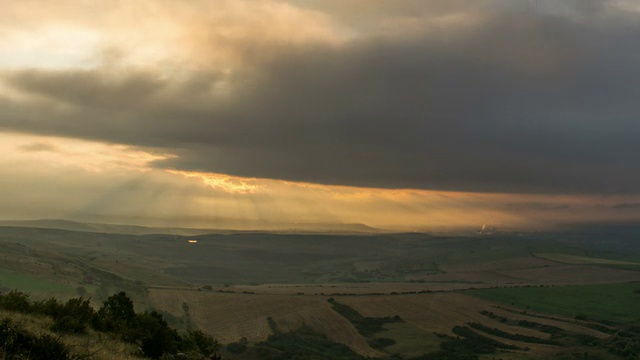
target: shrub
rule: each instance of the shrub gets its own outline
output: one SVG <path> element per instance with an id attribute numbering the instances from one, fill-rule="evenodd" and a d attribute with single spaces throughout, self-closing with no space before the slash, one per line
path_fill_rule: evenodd
<path id="1" fill-rule="evenodd" d="M 188 336 L 192 341 L 199 352 L 206 357 L 209 357 L 217 352 L 219 346 L 218 342 L 209 335 L 199 330 L 188 330 Z M 244 339 L 244 343 L 245 349 L 247 341 L 245 337 L 240 340 Z"/>
<path id="2" fill-rule="evenodd" d="M 233 343 L 228 344 L 226 348 L 230 353 L 239 354 L 244 353 L 246 350 L 246 345 L 241 344 L 237 342 L 233 342 Z"/>
<path id="3" fill-rule="evenodd" d="M 27 293 L 16 290 L 11 290 L 8 294 L 4 295 L 0 295 L 0 308 L 11 311 L 15 311 L 25 313 L 30 312 L 31 306 L 29 299 L 29 294 Z"/>
<path id="4" fill-rule="evenodd" d="M 58 316 L 63 306 L 57 299 L 52 297 L 45 300 L 40 301 L 35 303 L 31 306 L 34 313 L 40 314 L 52 317 L 54 318 Z"/>
<path id="5" fill-rule="evenodd" d="M 15 325 L 9 318 L 5 318 L 0 323 L 0 343 L 3 345 L 0 348 L 0 358 L 5 359 L 20 359 L 43 360 L 66 360 L 70 358 L 69 351 L 67 347 L 57 338 L 45 334 L 40 336 L 35 336 L 26 331 L 19 326 Z"/>
<path id="6" fill-rule="evenodd" d="M 95 314 L 89 300 L 81 298 L 73 298 L 68 301 L 58 309 L 57 313 L 54 317 L 54 323 L 51 330 L 58 332 L 73 333 L 85 333 L 87 326 Z"/>
<path id="7" fill-rule="evenodd" d="M 175 353 L 179 342 L 180 338 L 176 331 L 168 326 L 166 322 L 158 312 L 153 311 L 138 314 L 135 321 L 126 333 L 125 340 L 135 343 L 139 343 L 144 355 L 153 358 L 159 358 L 166 353 Z"/>
<path id="8" fill-rule="evenodd" d="M 112 332 L 124 333 L 129 326 L 134 321 L 136 316 L 132 302 L 128 297 L 125 292 L 121 292 L 111 296 L 104 301 L 103 305 L 99 310 L 93 324 L 97 331 L 98 330 Z"/>

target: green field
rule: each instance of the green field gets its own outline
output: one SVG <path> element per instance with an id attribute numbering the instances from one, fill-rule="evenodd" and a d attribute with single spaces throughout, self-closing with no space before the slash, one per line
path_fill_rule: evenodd
<path id="1" fill-rule="evenodd" d="M 15 289 L 26 292 L 32 293 L 55 292 L 76 292 L 72 287 L 41 279 L 25 274 L 18 274 L 6 269 L 0 269 L 0 287 L 4 288 Z"/>
<path id="2" fill-rule="evenodd" d="M 406 357 L 415 357 L 420 355 L 437 351 L 441 348 L 439 346 L 441 339 L 435 333 L 420 329 L 410 323 L 402 322 L 394 323 L 385 324 L 384 327 L 387 331 L 381 332 L 376 336 L 393 339 L 397 343 L 385 348 L 384 351 L 390 354 L 397 354 Z"/>
<path id="3" fill-rule="evenodd" d="M 466 293 L 493 301 L 506 304 L 533 311 L 574 317 L 585 314 L 588 319 L 597 320 L 604 320 L 619 323 L 625 323 L 640 320 L 640 282 L 632 283 L 597 285 L 566 286 L 562 287 L 524 287 L 481 289 L 471 290 Z"/>
<path id="4" fill-rule="evenodd" d="M 534 255 L 536 256 L 545 259 L 568 264 L 593 265 L 640 265 L 640 263 L 634 262 L 601 258 L 578 256 L 566 254 L 554 253 L 538 253 Z"/>

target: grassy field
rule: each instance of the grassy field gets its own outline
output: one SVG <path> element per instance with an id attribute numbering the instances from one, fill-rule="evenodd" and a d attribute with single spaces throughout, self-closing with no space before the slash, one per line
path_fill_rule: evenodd
<path id="1" fill-rule="evenodd" d="M 640 294 L 635 291 L 640 291 L 640 282 L 633 283 L 548 287 L 527 287 L 482 289 L 472 290 L 465 293 L 485 299 L 537 312 L 556 314 L 572 317 L 583 315 L 590 319 L 597 320 L 604 320 L 619 323 L 623 323 L 640 320 Z"/>
<path id="2" fill-rule="evenodd" d="M 578 256 L 566 254 L 554 253 L 538 253 L 534 256 L 545 259 L 558 262 L 569 264 L 573 264 L 580 265 L 578 264 L 591 265 L 640 265 L 640 263 L 627 261 L 618 260 L 602 258 L 598 258 L 582 256 Z"/>
<path id="3" fill-rule="evenodd" d="M 332 310 L 326 296 L 267 295 L 257 294 L 236 294 L 196 291 L 151 289 L 149 294 L 151 303 L 154 307 L 180 317 L 184 316 L 183 304 L 188 304 L 194 325 L 211 334 L 222 343 L 230 343 L 245 337 L 250 341 L 256 342 L 266 340 L 272 333 L 266 318 L 271 317 L 276 323 L 279 329 L 284 332 L 295 330 L 303 324 L 335 341 L 346 345 L 359 354 L 375 357 L 382 353 L 370 348 L 351 323 Z"/>
<path id="4" fill-rule="evenodd" d="M 26 292 L 33 293 L 65 292 L 74 293 L 75 289 L 70 286 L 56 283 L 25 274 L 19 274 L 9 270 L 4 269 L 0 269 L 0 285 L 2 288 L 15 289 Z"/>
<path id="5" fill-rule="evenodd" d="M 640 279 L 640 270 L 618 262 L 631 262 L 629 255 L 637 252 L 634 239 L 625 239 L 612 243 L 610 238 L 607 243 L 610 249 L 605 252 L 595 236 L 583 233 L 569 238 L 567 234 L 503 234 L 492 236 L 436 236 L 425 234 L 331 235 L 256 233 L 213 234 L 188 237 L 176 235 L 133 235 L 67 231 L 63 230 L 0 227 L 0 267 L 31 275 L 40 274 L 58 283 L 76 284 L 89 274 L 99 283 L 111 283 L 125 281 L 164 286 L 206 286 L 280 284 L 333 285 L 407 283 L 417 291 L 434 287 L 415 284 L 448 284 L 473 286 L 511 284 L 579 284 Z M 533 254 L 554 254 L 557 260 L 586 262 L 585 253 L 600 259 L 615 259 L 619 261 L 594 267 L 592 263 L 568 264 L 538 257 Z M 383 292 L 378 288 L 359 290 L 353 292 Z M 317 293 L 331 293 L 333 289 L 317 289 Z M 187 242 L 192 238 L 199 240 L 196 246 Z M 608 273 L 601 273 L 606 265 Z"/>
<path id="6" fill-rule="evenodd" d="M 387 331 L 378 334 L 378 336 L 392 339 L 397 342 L 395 344 L 385 348 L 385 352 L 394 355 L 399 355 L 405 357 L 416 357 L 421 355 L 439 350 L 439 346 L 441 339 L 433 332 L 421 329 L 412 324 L 404 322 L 394 323 L 385 324 L 384 327 Z"/>

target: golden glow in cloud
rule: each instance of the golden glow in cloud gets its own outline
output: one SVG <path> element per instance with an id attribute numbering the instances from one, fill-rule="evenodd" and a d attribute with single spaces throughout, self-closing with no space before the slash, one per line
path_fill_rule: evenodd
<path id="1" fill-rule="evenodd" d="M 153 68 L 175 76 L 175 72 L 209 69 L 230 71 L 246 65 L 249 58 L 257 55 L 262 60 L 268 59 L 271 49 L 283 46 L 296 46 L 317 43 L 340 45 L 350 38 L 349 31 L 336 23 L 326 14 L 316 10 L 298 8 L 286 2 L 261 0 L 231 0 L 175 2 L 160 2 L 152 0 L 131 2 L 84 2 L 80 3 L 45 1 L 10 1 L 3 4 L 3 19 L 11 19 L 0 24 L 0 68 L 32 67 L 37 68 L 63 68 L 111 65 Z M 246 53 L 250 49 L 260 48 L 260 54 Z"/>
<path id="2" fill-rule="evenodd" d="M 4 156 L 6 162 L 16 165 L 28 166 L 28 164 L 47 164 L 53 167 L 74 167 L 91 172 L 127 171 L 131 170 L 140 171 L 150 171 L 148 165 L 154 161 L 166 159 L 171 155 L 157 154 L 128 146 L 49 136 L 42 136 L 13 133 L 0 133 L 0 151 Z"/>
<path id="3" fill-rule="evenodd" d="M 0 38 L 0 67 L 12 69 L 30 67 L 53 68 L 86 67 L 95 65 L 92 60 L 93 54 L 100 50 L 100 35 L 90 29 L 60 25 L 52 25 L 41 28 L 16 32 Z"/>
<path id="4" fill-rule="evenodd" d="M 387 230 L 402 231 L 424 231 L 462 229 L 474 229 L 485 223 L 502 228 L 519 229 L 535 229 L 551 227 L 558 223 L 576 221 L 633 220 L 633 211 L 612 211 L 615 205 L 640 201 L 632 197 L 620 197 L 489 194 L 401 189 L 395 190 L 322 185 L 275 180 L 237 177 L 220 174 L 154 169 L 153 161 L 165 159 L 172 155 L 154 153 L 147 149 L 49 136 L 3 133 L 0 137 L 0 150 L 4 155 L 0 162 L 0 195 L 3 199 L 0 218 L 64 218 L 75 220 L 132 223 L 147 225 L 210 227 L 246 229 L 280 229 L 312 227 L 316 224 L 339 224 L 356 223 Z"/>
<path id="5" fill-rule="evenodd" d="M 214 189 L 220 189 L 226 192 L 234 194 L 247 194 L 254 193 L 259 189 L 263 187 L 263 185 L 257 185 L 260 181 L 256 179 L 249 179 L 220 174 L 208 173 L 192 172 L 172 170 L 166 170 L 170 173 L 181 175 L 187 178 L 195 178 L 201 180 L 206 185 Z"/>
<path id="6" fill-rule="evenodd" d="M 388 189 L 335 186 L 267 179 L 246 178 L 212 173 L 177 171 L 168 171 L 200 182 L 208 188 L 233 194 L 235 203 L 248 202 L 250 206 L 263 208 L 256 213 L 271 212 L 292 222 L 311 223 L 327 222 L 346 223 L 360 223 L 383 229 L 401 231 L 420 231 L 462 229 L 472 229 L 485 223 L 508 229 L 547 229 L 566 222 L 614 220 L 633 220 L 633 214 L 611 214 L 611 207 L 630 200 L 625 197 L 616 196 L 604 198 L 597 196 L 563 195 L 543 195 L 474 193 L 409 189 Z"/>
<path id="7" fill-rule="evenodd" d="M 225 104 L 216 95 L 233 95 L 234 84 L 250 93 L 253 88 L 239 73 L 252 74 L 260 83 L 262 66 L 280 57 L 320 45 L 322 50 L 343 49 L 354 43 L 394 38 L 451 39 L 481 26 L 493 14 L 462 5 L 453 12 L 449 1 L 434 1 L 431 9 L 417 1 L 402 7 L 393 2 L 328 0 L 296 2 L 269 0 L 117 1 L 86 1 L 10 0 L 3 2 L 0 30 L 0 75 L 34 71 L 42 77 L 72 73 L 57 80 L 63 85 L 53 90 L 38 82 L 40 92 L 0 83 L 0 100 L 24 110 L 48 101 L 52 110 L 91 107 L 83 96 L 85 86 L 65 87 L 80 70 L 96 70 L 95 87 L 87 86 L 87 92 L 96 91 L 96 119 L 103 130 L 121 129 L 120 137 L 100 137 L 99 131 L 68 131 L 77 125 L 58 119 L 62 134 L 128 141 L 129 122 L 142 121 L 145 137 L 147 128 L 157 127 L 144 142 L 177 149 L 187 141 L 208 141 L 198 136 L 200 122 L 216 122 L 209 112 L 198 113 L 196 108 L 223 108 Z M 547 228 L 557 223 L 579 221 L 632 220 L 638 216 L 631 211 L 640 200 L 633 196 L 571 196 L 496 194 L 399 189 L 395 190 L 326 185 L 156 168 L 154 163 L 177 155 L 152 149 L 51 136 L 0 132 L 0 218 L 44 218 L 59 217 L 77 220 L 111 221 L 171 226 L 281 229 L 316 223 L 357 223 L 388 230 L 424 230 L 480 227 L 484 223 L 507 228 Z M 196 120 L 188 124 L 196 134 L 178 135 L 170 125 L 163 129 L 155 114 L 141 120 L 134 111 L 122 115 L 122 122 L 112 121 L 122 104 L 153 108 L 168 101 L 193 79 L 205 79 L 184 97 L 186 113 L 194 111 Z M 523 41 L 526 46 L 513 46 L 508 56 L 498 52 L 482 55 L 506 69 L 515 58 L 518 65 L 540 70 L 563 69 L 564 58 Z M 146 105 L 142 96 L 131 99 L 120 85 L 133 74 L 149 75 L 148 84 L 132 91 L 157 100 Z M 23 127 L 34 131 L 59 130 L 43 110 L 32 127 Z M 34 120 L 12 108 L 5 113 L 7 123 Z M 618 0 L 617 6 L 638 12 L 636 1 Z M 390 70 L 393 63 L 380 62 L 373 71 Z M 67 98 L 51 96 L 68 90 Z M 186 114 L 176 111 L 177 124 Z M 109 103 L 109 95 L 124 101 Z M 169 140 L 155 141 L 168 133 Z M 521 27 L 536 25 L 522 22 Z M 75 121 L 88 119 L 80 115 Z"/>

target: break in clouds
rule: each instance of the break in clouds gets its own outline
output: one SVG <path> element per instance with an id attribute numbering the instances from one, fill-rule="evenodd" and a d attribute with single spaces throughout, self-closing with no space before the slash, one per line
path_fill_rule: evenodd
<path id="1" fill-rule="evenodd" d="M 486 192 L 611 194 L 640 192 L 640 108 L 637 103 L 640 92 L 640 9 L 633 1 L 427 1 L 388 2 L 375 12 L 373 3 L 357 2 L 360 10 L 335 2 L 236 2 L 257 10 L 248 18 L 215 18 L 215 6 L 201 7 L 186 15 L 177 11 L 164 28 L 161 8 L 137 13 L 142 24 L 158 16 L 149 34 L 135 33 L 136 25 L 118 18 L 118 8 L 107 8 L 94 21 L 81 24 L 102 34 L 91 61 L 52 66 L 4 66 L 0 72 L 0 127 L 6 130 L 87 139 L 134 146 L 173 156 L 154 161 L 153 167 L 327 184 L 390 188 L 407 188 Z M 123 48 L 108 42 L 110 34 L 120 31 L 142 39 Z M 149 52 L 145 46 L 161 39 L 165 45 L 163 52 Z M 8 37 L 14 24 L 6 24 L 1 36 Z M 218 5 L 226 8 L 237 6 L 222 0 Z M 73 22 L 74 16 L 63 15 L 59 20 Z M 198 41 L 186 42 L 179 34 L 183 34 Z M 28 11 L 15 12 L 29 18 Z M 181 7 L 164 3 L 155 6 Z"/>

